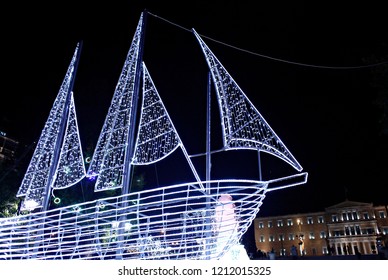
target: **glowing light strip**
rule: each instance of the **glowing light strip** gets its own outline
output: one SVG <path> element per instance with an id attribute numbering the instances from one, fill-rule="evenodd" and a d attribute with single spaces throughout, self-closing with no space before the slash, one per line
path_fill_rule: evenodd
<path id="1" fill-rule="evenodd" d="M 131 248 L 121 254 L 122 259 L 159 259 L 163 258 L 172 259 L 203 259 L 207 254 L 211 258 L 221 258 L 233 245 L 237 244 L 252 222 L 264 200 L 268 184 L 277 181 L 273 180 L 266 182 L 247 180 L 229 180 L 205 181 L 201 184 L 211 183 L 210 193 L 211 209 L 206 209 L 206 198 L 201 191 L 196 190 L 197 182 L 163 187 L 122 196 L 98 200 L 52 210 L 42 213 L 32 214 L 0 220 L 0 259 L 22 259 L 26 258 L 43 259 L 109 259 L 117 256 L 117 248 Z M 216 236 L 222 236 L 222 231 L 226 234 L 228 230 L 215 231 L 215 208 L 220 205 L 217 201 L 222 193 L 232 195 L 235 206 L 235 219 L 239 221 L 234 233 L 228 240 L 221 240 Z M 123 208 L 120 202 L 123 196 L 132 202 Z M 282 183 L 286 182 L 294 176 L 276 179 Z M 207 224 L 211 229 L 211 236 L 207 237 Z M 120 227 L 124 229 L 123 233 L 118 235 Z M 123 236 L 123 241 L 117 242 L 119 236 Z M 155 246 L 159 248 L 158 254 L 155 253 Z M 212 217 L 210 223 L 204 218 Z M 131 224 L 130 231 L 125 229 Z M 175 249 L 168 249 L 173 245 Z M 206 243 L 209 247 L 204 249 Z M 39 230 L 44 227 L 44 231 Z"/>
<path id="2" fill-rule="evenodd" d="M 0 222 L 0 258 L 13 259 L 33 258 L 38 259 L 108 259 L 117 254 L 117 248 L 126 248 L 121 255 L 123 259 L 139 258 L 150 259 L 201 259 L 206 257 L 206 250 L 214 258 L 219 258 L 232 246 L 237 243 L 252 222 L 265 196 L 267 183 L 263 182 L 246 180 L 225 180 L 223 181 L 211 181 L 211 209 L 206 209 L 206 198 L 195 186 L 198 182 L 186 184 L 182 184 L 126 195 L 131 203 L 122 209 L 119 197 L 104 199 L 76 205 L 81 211 L 74 210 L 74 206 L 65 207 L 48 211 L 41 215 L 26 215 L 22 217 L 16 217 Z M 224 232 L 229 234 L 231 229 L 220 229 L 217 233 L 215 221 L 215 209 L 224 207 L 217 200 L 221 193 L 232 194 L 235 206 L 235 219 L 240 222 L 236 224 L 232 235 L 226 240 L 220 238 Z M 211 227 L 211 236 L 207 237 L 206 225 Z M 125 229 L 122 234 L 118 234 L 121 228 Z M 207 223 L 209 215 L 211 223 Z M 228 220 L 221 221 L 228 224 Z M 120 236 L 124 238 L 118 242 Z M 38 230 L 44 227 L 44 231 Z"/>
<path id="3" fill-rule="evenodd" d="M 126 136 L 131 125 L 130 118 L 132 107 L 135 77 L 138 57 L 143 18 L 143 14 L 141 14 L 136 31 L 129 50 L 118 82 L 112 99 L 111 104 L 98 140 L 96 148 L 87 172 L 87 177 L 92 178 L 98 176 L 95 185 L 95 191 L 102 191 L 112 189 L 121 188 L 123 183 L 124 165 L 126 150 L 128 145 Z"/>
<path id="4" fill-rule="evenodd" d="M 71 82 L 75 74 L 74 72 L 76 60 L 79 49 L 79 44 L 77 44 L 75 51 L 59 91 L 44 127 L 28 168 L 17 194 L 17 197 L 25 197 L 20 210 L 30 210 L 43 206 L 44 197 L 50 194 L 46 193 L 47 182 L 51 181 L 50 175 L 50 171 L 54 162 L 54 154 L 57 148 L 55 145 L 58 143 L 58 133 L 60 129 L 61 122 L 66 109 L 66 101 L 68 97 Z M 78 138 L 78 127 L 72 128 L 68 127 L 68 135 L 73 136 L 72 132 L 77 134 L 72 139 L 66 142 L 66 146 L 73 145 L 74 149 L 71 153 L 72 156 L 82 153 L 80 143 Z M 81 162 L 66 166 L 66 171 L 77 180 L 84 175 L 79 173 L 79 165 L 83 165 L 83 158 Z M 74 184 L 74 179 L 61 182 L 64 177 L 59 176 L 56 184 L 62 188 L 68 187 Z M 70 125 L 77 125 L 75 119 L 75 111 L 71 114 L 72 119 Z M 76 156 L 73 160 L 79 160 Z M 75 142 L 70 143 L 73 139 Z M 76 167 L 75 171 L 72 169 Z M 63 163 L 63 169 L 65 166 Z M 66 179 L 70 178 L 66 176 Z"/>

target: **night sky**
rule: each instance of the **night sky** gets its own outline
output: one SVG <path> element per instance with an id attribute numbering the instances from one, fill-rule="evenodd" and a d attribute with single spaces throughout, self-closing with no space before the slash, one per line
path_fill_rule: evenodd
<path id="1" fill-rule="evenodd" d="M 205 152 L 204 138 L 207 71 L 206 62 L 194 36 L 187 29 L 195 28 L 299 162 L 309 174 L 308 184 L 271 193 L 266 198 L 259 215 L 272 215 L 322 210 L 345 199 L 382 204 L 388 203 L 385 193 L 388 186 L 388 137 L 383 135 L 379 122 L 381 114 L 376 103 L 378 90 L 372 86 L 376 71 L 385 66 L 371 67 L 364 66 L 388 59 L 388 36 L 385 11 L 381 4 L 323 5 L 289 3 L 285 4 L 244 1 L 194 1 L 189 5 L 184 1 L 172 4 L 167 1 L 111 1 L 82 8 L 75 0 L 46 5 L 33 2 L 10 4 L 8 21 L 3 23 L 2 94 L 0 117 L 0 130 L 20 141 L 25 148 L 38 139 L 78 41 L 83 40 L 83 47 L 74 89 L 75 99 L 82 144 L 85 151 L 96 143 L 141 12 L 146 9 L 150 12 L 147 23 L 144 60 L 189 154 Z M 265 167 L 265 176 L 275 174 L 277 164 L 283 164 L 268 158 L 269 167 Z M 251 169 L 257 168 L 252 162 Z"/>

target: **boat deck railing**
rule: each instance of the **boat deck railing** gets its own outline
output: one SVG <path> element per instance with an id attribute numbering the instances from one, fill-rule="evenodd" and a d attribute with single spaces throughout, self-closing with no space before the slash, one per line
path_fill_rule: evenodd
<path id="1" fill-rule="evenodd" d="M 106 198 L 42 212 L 28 214 L 10 218 L 0 223 L 0 259 L 194 259 L 219 258 L 231 246 L 237 244 L 252 222 L 260 208 L 267 189 L 267 184 L 259 181 L 243 180 L 206 181 L 208 187 L 206 195 L 195 187 L 196 183 L 183 184 L 138 192 L 116 197 Z M 232 197 L 232 201 L 220 202 L 219 197 L 224 194 Z"/>

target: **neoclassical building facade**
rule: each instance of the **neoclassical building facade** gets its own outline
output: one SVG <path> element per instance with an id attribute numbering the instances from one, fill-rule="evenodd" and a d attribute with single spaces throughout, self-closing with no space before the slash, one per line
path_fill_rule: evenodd
<path id="1" fill-rule="evenodd" d="M 254 227 L 256 248 L 264 252 L 269 252 L 273 250 L 279 256 L 291 256 L 291 246 L 296 246 L 298 251 L 298 255 L 316 256 L 327 255 L 335 255 L 378 254 L 378 249 L 387 245 L 388 231 L 387 205 L 379 206 L 375 206 L 371 203 L 367 203 L 345 200 L 344 202 L 328 207 L 323 212 L 318 212 L 256 218 L 254 222 Z"/>

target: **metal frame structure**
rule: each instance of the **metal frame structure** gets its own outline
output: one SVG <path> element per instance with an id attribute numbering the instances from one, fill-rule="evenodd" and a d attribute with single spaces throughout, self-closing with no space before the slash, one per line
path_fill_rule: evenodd
<path id="1" fill-rule="evenodd" d="M 209 169 L 206 174 L 206 181 L 201 179 L 177 132 L 146 67 L 142 61 L 142 50 L 144 18 L 142 13 L 118 83 L 87 174 L 88 178 L 96 178 L 95 191 L 122 189 L 122 195 L 110 197 L 51 210 L 42 209 L 42 211 L 0 220 L 0 259 L 209 259 L 221 259 L 237 246 L 259 211 L 267 192 L 302 184 L 307 181 L 307 172 L 270 180 L 236 179 L 211 180 Z M 193 30 L 207 61 L 216 91 L 224 134 L 224 151 L 239 149 L 252 149 L 269 153 L 288 163 L 298 171 L 302 170 L 300 165 L 197 33 Z M 192 182 L 162 186 L 129 193 L 132 166 L 154 164 L 177 152 L 179 147 L 193 175 Z M 141 82 L 143 96 L 138 130 L 136 134 L 136 109 Z M 207 168 L 210 168 L 210 145 L 207 140 Z M 47 180 L 63 179 L 65 176 L 55 176 Z"/>

